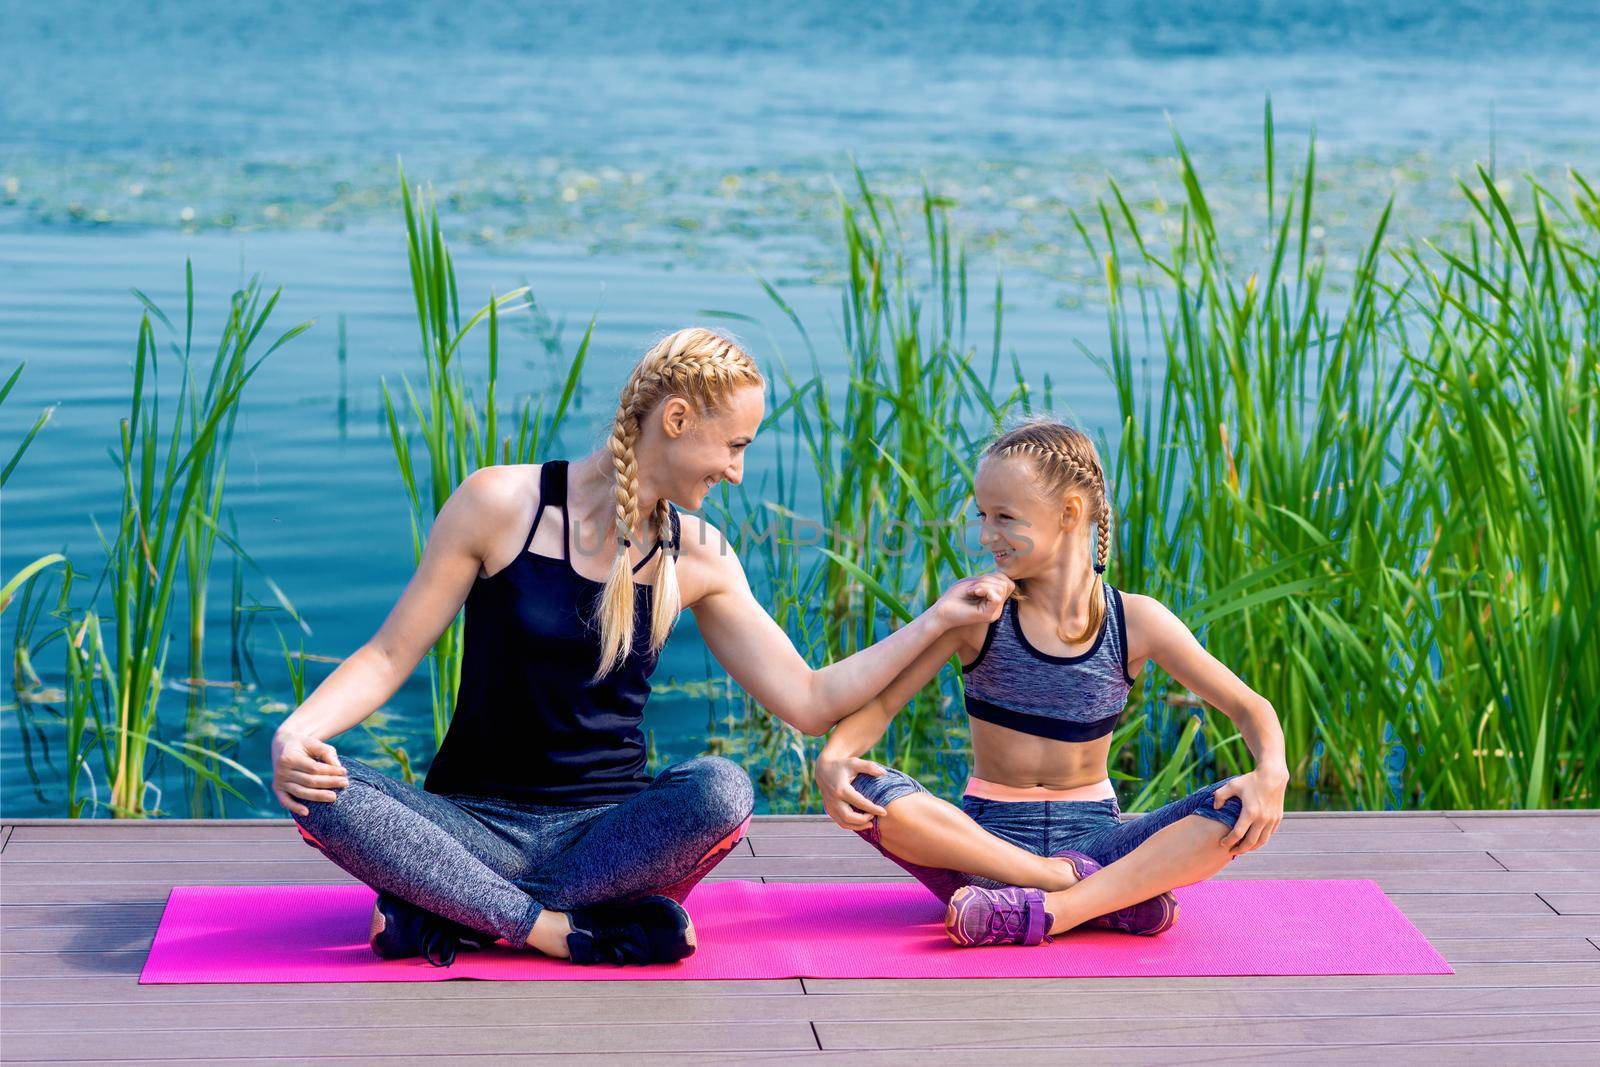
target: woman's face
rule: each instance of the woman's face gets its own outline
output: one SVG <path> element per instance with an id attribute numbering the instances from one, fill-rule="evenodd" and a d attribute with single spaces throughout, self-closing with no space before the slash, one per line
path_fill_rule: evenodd
<path id="1" fill-rule="evenodd" d="M 978 512 L 980 544 L 993 554 L 996 568 L 1015 581 L 1042 572 L 1056 555 L 1083 515 L 1082 494 L 1070 493 L 1064 503 L 1047 498 L 1039 487 L 1031 461 L 1014 455 L 985 458 L 980 464 L 975 481 L 975 504 Z"/>
<path id="2" fill-rule="evenodd" d="M 735 388 L 716 411 L 698 413 L 681 397 L 669 397 L 662 408 L 663 428 L 670 442 L 666 451 L 669 483 L 664 487 L 666 496 L 685 508 L 698 509 L 711 489 L 719 482 L 726 481 L 736 485 L 742 482 L 745 454 L 764 417 L 764 392 L 761 386 L 753 384 Z"/>

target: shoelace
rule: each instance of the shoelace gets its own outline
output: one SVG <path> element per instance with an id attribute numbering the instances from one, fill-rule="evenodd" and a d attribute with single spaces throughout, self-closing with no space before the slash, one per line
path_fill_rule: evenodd
<path id="1" fill-rule="evenodd" d="M 424 925 L 421 935 L 421 955 L 431 964 L 442 967 L 452 965 L 459 947 L 459 940 L 443 928 L 431 923 Z"/>
<path id="2" fill-rule="evenodd" d="M 1009 908 L 995 908 L 990 911 L 988 919 L 987 937 L 1013 941 L 1021 941 L 1026 933 L 1027 923 L 1027 905 L 1024 900 L 1021 910 Z"/>

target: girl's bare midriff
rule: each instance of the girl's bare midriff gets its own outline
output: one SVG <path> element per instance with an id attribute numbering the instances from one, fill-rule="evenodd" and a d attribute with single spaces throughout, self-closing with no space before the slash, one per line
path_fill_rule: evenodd
<path id="1" fill-rule="evenodd" d="M 986 781 L 1016 788 L 1074 789 L 1093 785 L 1106 779 L 1111 735 L 1085 742 L 1065 742 L 1032 736 L 976 719 L 970 719 L 973 756 L 973 775 Z"/>

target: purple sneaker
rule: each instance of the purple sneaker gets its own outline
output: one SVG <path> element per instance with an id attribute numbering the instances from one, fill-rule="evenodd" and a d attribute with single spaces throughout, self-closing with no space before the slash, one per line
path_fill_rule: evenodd
<path id="1" fill-rule="evenodd" d="M 1087 925 L 1095 927 L 1117 930 L 1141 936 L 1154 936 L 1165 931 L 1175 924 L 1178 914 L 1178 904 L 1172 892 L 1164 892 L 1156 897 L 1091 920 Z"/>
<path id="2" fill-rule="evenodd" d="M 1051 858 L 1067 861 L 1074 871 L 1076 878 L 1080 881 L 1101 869 L 1101 865 L 1089 855 L 1081 852 L 1069 850 L 1054 854 Z"/>
<path id="3" fill-rule="evenodd" d="M 1164 892 L 1156 897 L 1091 920 L 1085 926 L 1117 930 L 1142 936 L 1154 936 L 1167 930 L 1175 923 L 1178 913 L 1178 904 L 1172 892 Z M 1080 881 L 1103 868 L 1091 857 L 1080 852 L 1068 851 L 1056 854 L 1054 858 L 1068 860 Z"/>
<path id="4" fill-rule="evenodd" d="M 1053 920 L 1045 908 L 1045 893 L 1039 889 L 1016 887 L 990 889 L 968 884 L 957 890 L 949 902 L 945 922 L 947 934 L 957 945 L 968 946 L 1003 944 L 1036 945 L 1047 939 L 1047 931 Z"/>

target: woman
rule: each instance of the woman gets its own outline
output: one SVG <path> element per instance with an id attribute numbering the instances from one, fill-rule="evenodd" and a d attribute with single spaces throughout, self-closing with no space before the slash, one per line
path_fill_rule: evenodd
<path id="1" fill-rule="evenodd" d="M 753 597 L 739 561 L 718 529 L 677 507 L 697 508 L 718 481 L 741 482 L 746 451 L 763 418 L 764 382 L 752 359 L 728 338 L 695 327 L 668 335 L 649 350 L 627 378 L 606 446 L 578 461 L 487 467 L 468 476 L 439 512 L 417 571 L 378 633 L 328 677 L 278 729 L 273 744 L 274 790 L 309 842 L 380 894 L 369 937 L 384 958 L 419 955 L 446 966 L 462 943 L 484 945 L 498 937 L 576 962 L 648 963 L 680 959 L 694 950 L 694 928 L 680 902 L 739 840 L 753 808 L 746 772 L 723 758 L 693 758 L 649 778 L 640 723 L 658 656 L 681 609 L 690 609 L 713 656 L 758 703 L 806 734 L 818 735 L 879 691 L 949 628 L 994 618 L 1011 587 L 997 574 L 959 582 L 921 616 L 873 647 L 814 671 Z M 341 760 L 328 740 L 361 722 L 395 691 L 466 603 L 463 667 L 452 722 L 421 789 L 396 781 L 353 759 Z"/>
<path id="2" fill-rule="evenodd" d="M 1264 845 L 1281 820 L 1288 775 L 1281 726 L 1271 705 L 1207 652 L 1174 613 L 1152 597 L 1117 591 L 1104 581 L 1111 527 L 1104 473 L 1092 443 L 1077 430 L 1043 417 L 1017 427 L 990 444 L 980 461 L 974 489 L 983 543 L 1019 590 L 997 620 L 947 629 L 879 698 L 840 724 L 815 765 L 826 810 L 839 825 L 856 831 L 947 903 L 946 931 L 958 945 L 1032 944 L 1085 923 L 1148 936 L 1167 930 L 1178 916 L 1171 889 L 1209 878 L 1234 857 Z M 1148 660 L 1235 721 L 1258 763 L 1255 770 L 1207 787 L 1125 824 L 1107 770 L 1111 737 L 1138 673 Z M 962 664 L 975 770 L 959 808 L 933 796 L 911 777 L 858 758 L 879 740 L 895 714 L 955 654 Z"/>

